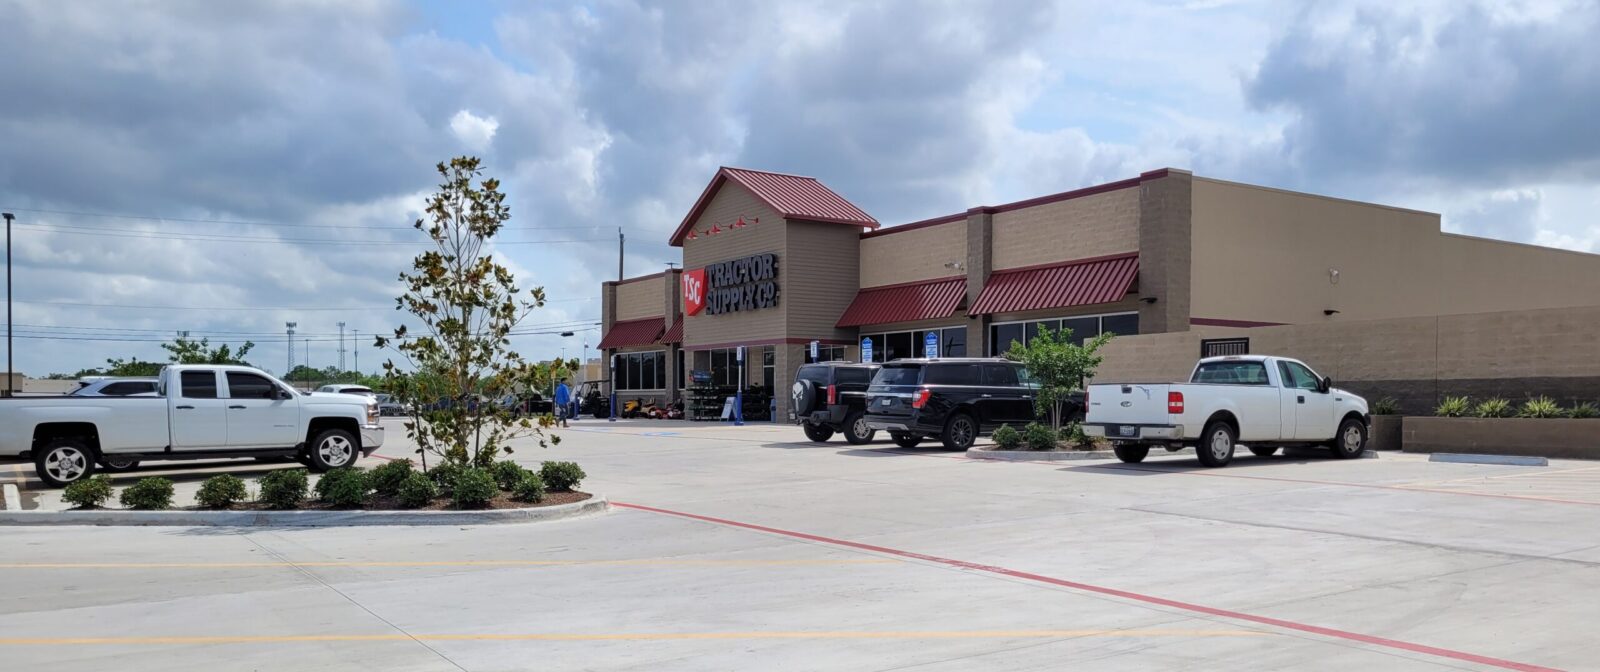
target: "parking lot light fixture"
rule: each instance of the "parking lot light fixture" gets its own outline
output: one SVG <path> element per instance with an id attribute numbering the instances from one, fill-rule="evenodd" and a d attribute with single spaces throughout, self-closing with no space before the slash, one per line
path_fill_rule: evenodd
<path id="1" fill-rule="evenodd" d="M 12 314 L 12 267 L 11 244 L 11 227 L 14 214 L 6 211 L 0 215 L 5 220 L 6 232 L 6 292 L 7 324 L 6 334 L 7 356 L 7 375 L 6 396 L 15 396 L 15 380 Z"/>

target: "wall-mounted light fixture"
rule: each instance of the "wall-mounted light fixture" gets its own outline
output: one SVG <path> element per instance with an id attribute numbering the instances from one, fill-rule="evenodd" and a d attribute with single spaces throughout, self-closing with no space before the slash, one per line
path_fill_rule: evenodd
<path id="1" fill-rule="evenodd" d="M 964 262 L 958 261 L 951 261 L 943 263 L 943 266 L 948 269 L 957 270 L 963 270 L 965 267 Z"/>
<path id="2" fill-rule="evenodd" d="M 1139 301 L 1146 304 L 1154 304 L 1158 301 L 1157 297 L 1151 296 L 1140 297 Z"/>
<path id="3" fill-rule="evenodd" d="M 1340 311 L 1335 309 L 1325 309 L 1323 312 L 1325 316 L 1330 316 L 1341 313 Z"/>

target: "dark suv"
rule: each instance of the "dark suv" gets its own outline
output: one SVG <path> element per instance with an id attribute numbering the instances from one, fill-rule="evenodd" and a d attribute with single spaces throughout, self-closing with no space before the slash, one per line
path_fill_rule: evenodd
<path id="1" fill-rule="evenodd" d="M 865 424 L 866 392 L 880 366 L 873 364 L 842 362 L 825 362 L 803 365 L 797 371 L 791 393 L 790 420 L 801 425 L 807 437 L 814 441 L 827 441 L 836 432 L 842 433 L 850 444 L 863 444 L 871 441 L 875 433 Z"/>
<path id="2" fill-rule="evenodd" d="M 915 446 L 927 437 L 938 437 L 948 449 L 966 451 L 980 435 L 987 434 L 1002 424 L 1023 425 L 1035 419 L 1034 402 L 1036 388 L 1028 383 L 1022 365 L 1002 358 L 938 358 L 934 359 L 898 359 L 881 366 L 868 391 L 867 424 L 871 429 L 888 431 L 896 444 L 907 448 Z"/>

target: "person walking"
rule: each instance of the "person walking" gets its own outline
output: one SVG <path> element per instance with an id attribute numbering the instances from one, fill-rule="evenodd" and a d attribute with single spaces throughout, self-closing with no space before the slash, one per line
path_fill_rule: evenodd
<path id="1" fill-rule="evenodd" d="M 571 391 L 567 384 L 566 380 L 562 379 L 556 388 L 553 401 L 557 412 L 557 419 L 562 427 L 568 427 L 568 419 L 570 415 Z"/>

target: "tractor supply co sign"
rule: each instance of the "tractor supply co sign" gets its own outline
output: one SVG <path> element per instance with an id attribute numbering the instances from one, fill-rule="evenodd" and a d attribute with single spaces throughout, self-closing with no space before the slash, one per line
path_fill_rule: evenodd
<path id="1" fill-rule="evenodd" d="M 775 254 L 764 253 L 709 265 L 700 269 L 685 271 L 682 275 L 682 288 L 686 315 L 695 315 L 703 313 L 711 315 L 771 308 L 778 306 L 778 287 L 777 280 L 778 262 Z"/>

